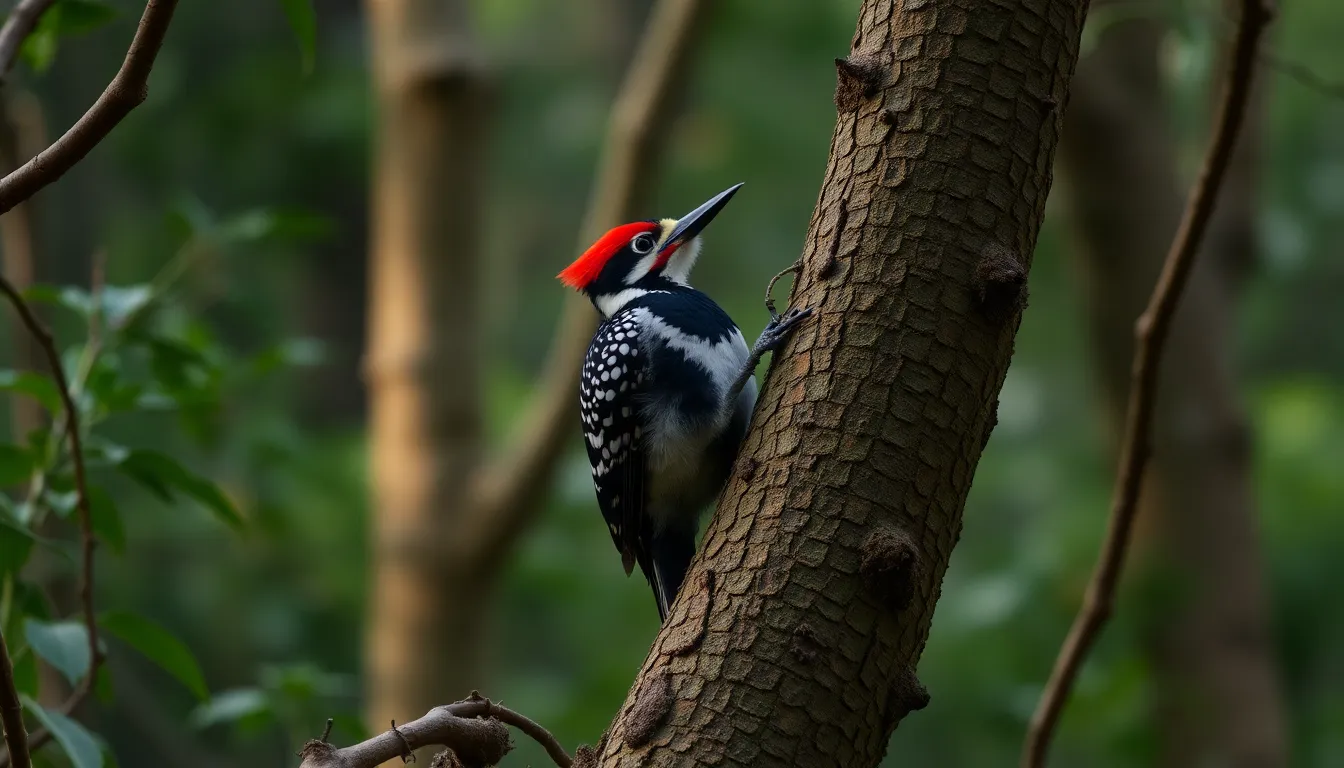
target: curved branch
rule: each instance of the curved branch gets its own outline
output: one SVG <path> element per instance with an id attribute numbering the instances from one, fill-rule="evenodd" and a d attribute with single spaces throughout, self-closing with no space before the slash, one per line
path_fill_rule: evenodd
<path id="1" fill-rule="evenodd" d="M 100 649 L 92 591 L 95 538 L 93 531 L 78 410 L 53 337 L 41 323 L 17 290 L 6 278 L 0 276 L 0 290 L 12 305 L 27 329 L 40 346 L 51 370 L 63 405 L 73 467 L 81 536 L 81 554 L 80 599 L 89 648 L 90 668 L 73 693 L 60 708 L 61 713 L 69 714 L 92 692 L 103 657 Z M 51 737 L 50 731 L 43 729 L 34 733 L 29 740 L 29 752 L 42 747 Z M 22 765 L 22 759 L 12 750 L 9 759 L 0 761 L 0 766 L 9 764 Z"/>
<path id="2" fill-rule="evenodd" d="M 1143 474 L 1151 449 L 1151 433 L 1161 357 L 1175 312 L 1217 200 L 1217 195 L 1230 162 L 1246 109 L 1261 34 L 1273 15 L 1262 0 L 1243 0 L 1240 22 L 1213 137 L 1206 158 L 1148 306 L 1137 322 L 1135 349 L 1124 440 L 1106 537 L 1083 604 L 1068 634 L 1030 724 L 1021 759 L 1022 768 L 1044 766 L 1049 744 L 1079 669 L 1111 613 L 1137 509 Z"/>
<path id="3" fill-rule="evenodd" d="M 0 180 L 0 214 L 8 211 L 60 177 L 82 159 L 109 134 L 112 129 L 146 98 L 148 78 L 177 4 L 177 0 L 149 0 L 121 68 L 95 103 L 65 134 L 21 167 Z"/>
<path id="4" fill-rule="evenodd" d="M 13 66 L 23 42 L 34 30 L 42 15 L 54 4 L 56 0 L 20 0 L 10 12 L 0 30 L 0 84 L 7 77 Z"/>
<path id="5" fill-rule="evenodd" d="M 543 746 L 559 768 L 570 768 L 571 759 L 549 731 L 523 715 L 474 694 L 466 700 L 435 708 L 417 720 L 398 726 L 358 744 L 338 749 L 322 740 L 311 740 L 303 747 L 301 768 L 372 768 L 426 746 L 438 745 L 452 750 L 468 765 L 496 765 L 512 747 L 505 724 L 514 726 Z"/>
<path id="6" fill-rule="evenodd" d="M 709 4 L 701 0 L 660 0 L 651 13 L 643 36 L 612 107 L 606 142 L 578 243 L 580 250 L 607 228 L 634 217 L 641 198 L 652 178 L 651 169 L 668 132 L 669 118 L 696 38 L 695 34 Z M 567 437 L 577 425 L 575 388 L 584 353 L 596 327 L 596 314 L 588 300 L 576 295 L 568 297 L 541 376 L 542 387 L 520 418 L 520 431 L 508 447 L 476 476 L 473 546 L 463 548 L 481 563 L 494 562 L 519 536 L 540 505 L 546 486 L 545 481 L 563 452 Z"/>
<path id="7" fill-rule="evenodd" d="M 570 768 L 572 760 L 557 739 L 544 727 L 523 715 L 486 699 L 475 697 L 464 703 L 481 707 L 481 712 L 475 713 L 469 706 L 454 710 L 461 716 L 475 716 L 492 718 L 518 729 L 542 746 L 559 768 Z"/>

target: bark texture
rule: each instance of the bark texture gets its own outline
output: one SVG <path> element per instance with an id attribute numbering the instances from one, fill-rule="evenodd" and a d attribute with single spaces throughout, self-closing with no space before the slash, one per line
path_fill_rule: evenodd
<path id="1" fill-rule="evenodd" d="M 1154 725 L 1159 735 L 1162 765 L 1283 766 L 1287 761 L 1281 694 L 1269 633 L 1264 570 L 1257 539 L 1246 416 L 1239 401 L 1230 350 L 1239 279 L 1252 259 L 1255 139 L 1253 128 L 1245 134 L 1228 176 L 1206 240 L 1174 322 L 1160 376 L 1152 464 L 1141 498 L 1141 522 L 1165 574 L 1163 586 L 1169 593 L 1153 623 L 1153 666 L 1157 695 Z M 1107 415 L 1116 436 L 1122 432 L 1136 317 L 1143 311 L 1181 212 L 1175 148 L 1158 68 L 1159 22 L 1137 19 L 1112 26 L 1079 69 L 1061 154 L 1088 292 L 1088 310 Z"/>
<path id="2" fill-rule="evenodd" d="M 621 711 L 598 751 L 603 765 L 780 764 L 853 767 L 877 764 L 899 720 L 929 700 L 915 673 L 976 465 L 995 422 L 995 408 L 1025 300 L 1026 277 L 1051 181 L 1051 167 L 1086 7 L 1085 0 L 925 1 L 864 0 L 850 55 L 837 63 L 837 123 L 822 191 L 812 219 L 792 302 L 818 311 L 783 352 L 770 374 L 750 433 L 690 575 Z"/>
<path id="3" fill-rule="evenodd" d="M 8 174 L 25 163 L 45 145 L 40 105 L 30 92 L 9 88 L 0 98 L 0 173 Z M 3 251 L 4 273 L 16 288 L 24 291 L 36 281 L 37 263 L 37 231 L 34 201 L 30 199 L 19 204 L 0 217 L 0 247 Z M 30 397 L 12 397 L 10 406 L 13 441 L 22 445 L 28 434 L 42 424 L 44 417 L 40 405 Z M 42 371 L 42 354 L 37 342 L 25 334 L 15 333 L 11 343 L 14 351 L 12 367 L 22 370 Z"/>
<path id="4" fill-rule="evenodd" d="M 482 158 L 484 154 L 482 67 L 467 32 L 466 0 L 368 0 L 378 111 L 372 229 L 369 346 L 365 362 L 371 401 L 371 467 L 374 490 L 372 523 L 372 574 L 367 641 L 368 721 L 371 731 L 382 731 L 390 720 L 410 721 L 454 693 L 469 690 L 479 664 L 482 593 L 451 536 L 463 493 L 480 453 L 477 249 Z"/>

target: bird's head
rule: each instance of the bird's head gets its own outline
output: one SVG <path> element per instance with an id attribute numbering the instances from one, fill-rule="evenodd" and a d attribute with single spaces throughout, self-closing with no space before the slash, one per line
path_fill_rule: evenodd
<path id="1" fill-rule="evenodd" d="M 610 317 L 631 300 L 650 291 L 685 285 L 700 251 L 700 233 L 727 203 L 743 184 L 739 183 L 716 195 L 681 218 L 641 221 L 615 227 L 602 236 L 577 259 L 557 276 L 561 282 L 584 293 L 606 317 Z"/>

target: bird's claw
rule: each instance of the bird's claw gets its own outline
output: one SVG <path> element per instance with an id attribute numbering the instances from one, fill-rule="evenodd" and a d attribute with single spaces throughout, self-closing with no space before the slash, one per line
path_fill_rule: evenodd
<path id="1" fill-rule="evenodd" d="M 813 308 L 790 308 L 782 315 L 772 312 L 772 317 L 757 342 L 757 347 L 762 351 L 775 351 L 785 343 L 801 322 L 813 314 Z"/>

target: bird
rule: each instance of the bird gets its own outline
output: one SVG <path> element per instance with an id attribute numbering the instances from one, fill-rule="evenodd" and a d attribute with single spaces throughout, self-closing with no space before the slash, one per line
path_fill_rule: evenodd
<path id="1" fill-rule="evenodd" d="M 701 249 L 701 233 L 742 186 L 739 182 L 678 219 L 644 220 L 617 226 L 605 233 L 557 276 L 562 283 L 584 294 L 597 309 L 601 321 L 585 355 L 579 383 L 580 420 L 597 501 L 628 577 L 637 563 L 654 593 L 660 622 L 665 622 L 694 556 L 701 511 L 715 499 L 727 481 L 756 406 L 757 390 L 754 371 L 764 353 L 780 348 L 812 309 L 791 309 L 781 315 L 770 309 L 771 321 L 750 349 L 739 328 L 718 304 L 688 283 Z"/>

